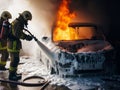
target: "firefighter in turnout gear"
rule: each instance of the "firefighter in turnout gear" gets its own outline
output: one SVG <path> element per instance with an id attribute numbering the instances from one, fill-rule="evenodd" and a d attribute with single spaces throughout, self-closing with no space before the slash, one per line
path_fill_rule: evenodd
<path id="1" fill-rule="evenodd" d="M 10 13 L 11 12 L 5 11 L 3 11 L 0 18 L 0 52 L 1 56 L 0 61 L 0 70 L 6 70 L 5 66 L 6 64 L 6 62 L 8 58 L 7 45 L 7 38 L 9 34 L 11 27 L 9 26 L 11 26 L 9 22 L 9 19 L 13 18 L 12 17 Z"/>
<path id="2" fill-rule="evenodd" d="M 20 49 L 22 48 L 21 41 L 20 39 L 27 40 L 27 41 L 31 41 L 33 38 L 29 35 L 28 35 L 23 32 L 24 26 L 27 27 L 28 23 L 29 22 L 27 21 L 32 19 L 32 15 L 31 12 L 27 11 L 22 12 L 24 13 L 19 14 L 19 17 L 14 20 L 11 24 L 12 26 L 11 25 L 12 30 L 11 31 L 11 35 L 8 40 L 8 42 L 7 49 L 10 55 L 11 60 L 10 64 L 9 73 L 9 80 L 13 80 L 16 81 L 20 79 L 21 79 L 21 75 L 19 75 L 15 72 L 17 72 L 17 68 L 19 63 L 20 57 L 19 58 Z"/>

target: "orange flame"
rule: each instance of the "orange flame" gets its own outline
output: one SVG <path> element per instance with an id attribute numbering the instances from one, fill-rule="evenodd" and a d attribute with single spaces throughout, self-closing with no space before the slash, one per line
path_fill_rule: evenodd
<path id="1" fill-rule="evenodd" d="M 73 35 L 71 31 L 68 27 L 68 25 L 75 16 L 75 13 L 71 13 L 68 8 L 68 6 L 70 2 L 70 0 L 62 0 L 62 1 L 59 8 L 57 15 L 56 27 L 55 28 L 53 32 L 53 38 L 54 36 L 53 41 L 62 40 L 70 40 L 75 36 L 71 36 Z"/>

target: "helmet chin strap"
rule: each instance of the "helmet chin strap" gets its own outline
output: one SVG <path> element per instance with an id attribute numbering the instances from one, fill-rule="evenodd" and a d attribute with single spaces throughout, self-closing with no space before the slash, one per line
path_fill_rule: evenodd
<path id="1" fill-rule="evenodd" d="M 26 20 L 24 25 L 27 29 L 28 27 L 27 28 L 28 22 L 28 20 L 27 22 Z"/>
<path id="2" fill-rule="evenodd" d="M 27 25 L 23 25 L 27 28 L 28 28 Z"/>

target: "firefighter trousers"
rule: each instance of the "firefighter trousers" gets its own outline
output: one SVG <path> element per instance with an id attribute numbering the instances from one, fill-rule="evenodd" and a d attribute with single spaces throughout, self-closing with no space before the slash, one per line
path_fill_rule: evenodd
<path id="1" fill-rule="evenodd" d="M 3 49 L 5 50 L 0 50 L 1 57 L 0 60 L 0 66 L 5 66 L 8 59 L 9 54 L 8 53 L 7 49 Z"/>
<path id="2" fill-rule="evenodd" d="M 9 52 L 10 56 L 10 61 L 11 59 L 9 70 L 11 72 L 15 72 L 16 73 L 18 65 L 20 60 L 19 56 L 19 52 Z"/>

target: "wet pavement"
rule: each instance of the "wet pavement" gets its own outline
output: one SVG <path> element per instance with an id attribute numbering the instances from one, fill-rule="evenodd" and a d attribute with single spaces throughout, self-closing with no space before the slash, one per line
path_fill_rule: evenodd
<path id="1" fill-rule="evenodd" d="M 0 90 L 71 90 L 69 88 L 63 85 L 59 86 L 55 85 L 46 85 L 45 87 L 41 86 L 29 86 L 31 87 L 27 86 L 24 86 L 18 85 L 7 83 L 0 82 Z M 6 81 L 5 77 L 6 79 L 8 75 L 8 71 L 3 71 L 5 72 L 0 72 L 0 79 L 5 79 Z M 38 83 L 39 81 L 39 79 L 31 79 L 24 82 L 27 83 L 32 83 L 30 82 L 34 83 Z M 22 75 L 23 79 L 25 76 L 26 75 Z"/>
<path id="2" fill-rule="evenodd" d="M 43 88 L 42 87 L 44 86 L 29 87 L 17 85 L 6 83 L 4 83 L 0 82 L 0 90 L 72 90 L 67 87 L 63 85 L 59 86 L 55 85 L 51 85 L 51 84 L 45 86 L 47 87 Z M 96 86 L 92 87 L 93 86 L 88 87 L 85 89 L 86 88 L 82 89 L 83 88 L 77 90 L 120 90 L 120 84 L 119 77 L 114 77 L 112 78 L 104 78 L 104 82 L 105 81 L 103 85 L 100 86 L 102 87 L 94 87 Z M 8 72 L 6 71 L 4 72 L 0 72 L 0 78 L 2 78 L 2 79 L 7 77 Z M 40 79 L 31 79 L 24 82 L 28 83 L 32 83 L 30 82 L 35 83 L 39 82 Z M 22 75 L 23 79 L 25 76 L 26 75 Z"/>
<path id="3" fill-rule="evenodd" d="M 96 86 L 92 85 L 94 86 L 90 86 L 85 88 L 81 87 L 80 85 L 81 85 L 82 80 L 83 80 L 85 79 L 81 79 L 80 83 L 79 87 L 80 86 L 80 89 L 75 89 L 76 90 L 120 90 L 120 76 L 118 75 L 113 77 L 111 76 L 103 78 L 103 81 L 101 85 Z M 51 84 L 51 83 L 45 87 L 46 88 L 40 89 L 43 87 L 41 86 L 33 87 L 29 87 L 17 85 L 10 84 L 8 83 L 4 83 L 0 82 L 0 90 L 71 90 L 71 89 L 67 87 L 68 86 L 60 85 L 62 86 L 58 85 L 60 86 L 53 84 Z M 8 77 L 8 71 L 3 71 L 5 72 L 0 72 L 0 79 L 4 79 Z M 40 79 L 31 79 L 24 82 L 28 83 L 32 83 L 30 82 L 34 83 L 38 83 Z M 22 81 L 27 75 L 27 74 L 23 74 L 22 77 Z M 93 75 L 90 77 L 94 77 Z M 89 77 L 91 76 L 89 75 L 88 75 Z M 73 88 L 72 90 L 75 90 Z M 97 85 L 96 83 L 95 85 Z M 89 82 L 88 83 L 89 85 Z"/>

